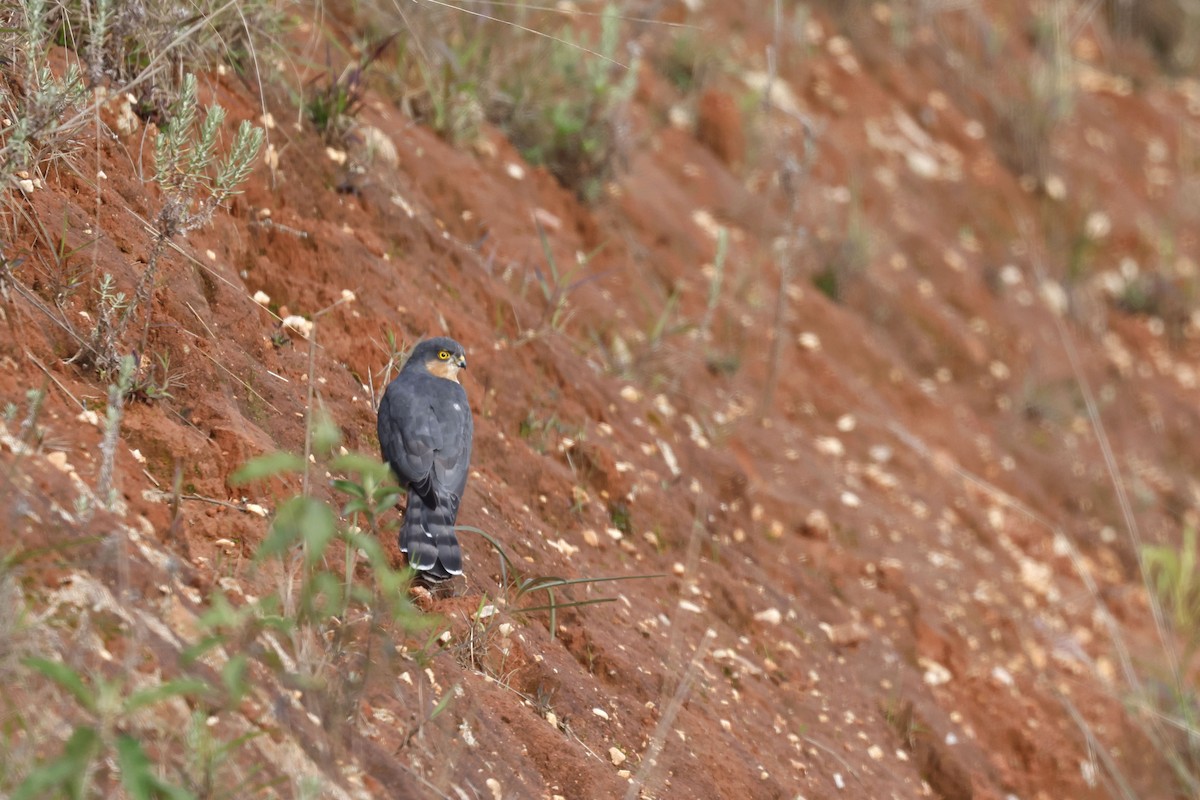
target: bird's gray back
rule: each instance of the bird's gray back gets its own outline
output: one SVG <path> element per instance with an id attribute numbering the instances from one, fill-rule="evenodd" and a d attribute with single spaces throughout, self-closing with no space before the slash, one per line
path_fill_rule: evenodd
<path id="1" fill-rule="evenodd" d="M 466 482 L 473 435 L 473 421 L 465 391 L 460 384 L 432 375 L 420 369 L 405 369 L 387 388 L 379 408 L 378 431 L 383 454 L 404 482 L 417 482 L 431 471 L 437 486 L 461 497 Z"/>

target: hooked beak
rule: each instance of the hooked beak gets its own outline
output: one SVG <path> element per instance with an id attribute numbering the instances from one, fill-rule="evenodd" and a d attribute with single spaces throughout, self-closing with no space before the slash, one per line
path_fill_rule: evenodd
<path id="1" fill-rule="evenodd" d="M 463 369 L 467 369 L 467 362 L 464 356 L 459 356 L 456 362 L 458 368 Z"/>

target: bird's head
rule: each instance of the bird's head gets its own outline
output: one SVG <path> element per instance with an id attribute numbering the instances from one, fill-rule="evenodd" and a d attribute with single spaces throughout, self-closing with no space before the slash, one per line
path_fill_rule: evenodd
<path id="1" fill-rule="evenodd" d="M 423 365 L 428 372 L 439 377 L 458 382 L 459 372 L 467 367 L 464 347 L 456 341 L 447 337 L 439 337 L 422 341 L 415 346 L 410 357 L 411 362 Z"/>

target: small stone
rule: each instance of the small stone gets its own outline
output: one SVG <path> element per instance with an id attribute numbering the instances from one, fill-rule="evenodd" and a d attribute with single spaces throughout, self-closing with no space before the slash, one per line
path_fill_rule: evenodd
<path id="1" fill-rule="evenodd" d="M 1098 240 L 1106 238 L 1111 232 L 1112 228 L 1112 223 L 1110 217 L 1102 211 L 1093 211 L 1088 216 L 1085 223 L 1085 229 L 1088 237 L 1094 240 Z"/>
<path id="2" fill-rule="evenodd" d="M 814 445 L 819 453 L 833 457 L 840 457 L 844 455 L 845 451 L 844 446 L 840 440 L 834 437 L 817 437 L 814 441 Z"/>
<path id="3" fill-rule="evenodd" d="M 592 547 L 599 547 L 599 539 L 597 533 L 594 529 L 589 528 L 582 531 L 581 536 L 586 544 Z"/>
<path id="4" fill-rule="evenodd" d="M 1060 176 L 1052 174 L 1045 179 L 1044 186 L 1047 196 L 1054 200 L 1059 201 L 1065 199 L 1067 192 L 1066 184 Z"/>
<path id="5" fill-rule="evenodd" d="M 61 471 L 66 472 L 74 471 L 72 466 L 68 464 L 66 452 L 60 451 L 52 451 L 46 456 L 46 460 L 55 467 Z"/>
<path id="6" fill-rule="evenodd" d="M 831 535 L 832 526 L 829 518 L 823 510 L 819 509 L 815 509 L 806 516 L 801 531 L 804 535 L 810 538 L 822 539 L 826 539 Z"/>
<path id="7" fill-rule="evenodd" d="M 558 232 L 562 226 L 562 221 L 559 217 L 540 207 L 535 207 L 531 214 L 536 223 L 548 231 L 553 232 Z"/>
<path id="8" fill-rule="evenodd" d="M 627 757 L 620 749 L 614 746 L 609 748 L 609 757 L 614 766 L 619 766 L 625 762 Z"/>
<path id="9" fill-rule="evenodd" d="M 609 720 L 610 718 L 609 714 L 602 708 L 597 707 L 592 709 L 592 713 L 597 716 L 605 720 Z"/>
<path id="10" fill-rule="evenodd" d="M 953 677 L 951 672 L 943 665 L 931 659 L 925 658 L 919 658 L 918 663 L 924 670 L 923 679 L 926 684 L 932 687 L 940 686 L 949 682 Z"/>
<path id="11" fill-rule="evenodd" d="M 299 315 L 289 315 L 282 320 L 282 327 L 286 330 L 295 332 L 305 338 L 309 338 L 312 332 L 313 326 L 312 322 Z"/>
<path id="12" fill-rule="evenodd" d="M 270 297 L 263 290 L 257 290 L 253 296 L 253 301 L 257 304 L 264 307 L 270 304 Z"/>
<path id="13" fill-rule="evenodd" d="M 863 625 L 857 622 L 850 622 L 836 625 L 831 625 L 827 623 L 820 623 L 818 627 L 825 633 L 832 644 L 837 647 L 852 647 L 869 638 L 870 633 Z"/>
<path id="14" fill-rule="evenodd" d="M 782 612 L 777 608 L 773 607 L 759 612 L 754 615 L 754 619 L 769 625 L 777 625 L 781 623 L 782 619 Z"/>
<path id="15" fill-rule="evenodd" d="M 998 665 L 991 670 L 991 678 L 997 683 L 1006 687 L 1012 687 L 1015 682 L 1010 672 L 1002 666 Z"/>

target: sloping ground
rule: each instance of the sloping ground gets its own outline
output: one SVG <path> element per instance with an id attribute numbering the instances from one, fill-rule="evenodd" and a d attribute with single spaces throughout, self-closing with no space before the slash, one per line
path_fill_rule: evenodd
<path id="1" fill-rule="evenodd" d="M 182 376 L 169 399 L 126 404 L 116 457 L 117 510 L 97 499 L 107 389 L 92 372 L 64 363 L 78 348 L 64 329 L 96 309 L 95 283 L 106 272 L 131 294 L 154 245 L 147 227 L 163 201 L 148 183 L 147 129 L 105 135 L 13 204 L 12 276 L 0 346 L 0 397 L 16 405 L 3 438 L 5 602 L 19 610 L 0 639 L 0 667 L 7 675 L 5 788 L 54 753 L 89 712 L 21 663 L 29 655 L 58 659 L 125 692 L 188 674 L 220 687 L 230 658 L 249 654 L 245 696 L 215 691 L 106 715 L 106 735 L 134 734 L 168 779 L 204 796 L 627 797 L 698 798 L 1183 796 L 1160 738 L 1148 738 L 1153 703 L 1170 701 L 1170 670 L 1105 454 L 1109 451 L 1144 541 L 1177 543 L 1198 496 L 1195 164 L 1197 84 L 1163 76 L 1098 18 L 1082 17 L 1068 49 L 1048 55 L 1020 10 L 791 12 L 775 79 L 761 54 L 776 35 L 760 10 L 721 2 L 703 12 L 729 69 L 700 96 L 682 95 L 646 59 L 623 148 L 625 168 L 595 205 L 583 205 L 487 126 L 473 147 L 453 147 L 371 93 L 350 136 L 331 150 L 308 124 L 278 123 L 268 134 L 279 163 L 257 169 L 240 197 L 162 263 L 150 343 Z M 500 560 L 483 538 L 465 534 L 467 578 L 426 608 L 431 631 L 392 625 L 370 637 L 339 639 L 340 619 L 288 635 L 255 629 L 191 661 L 180 655 L 211 629 L 210 598 L 218 591 L 237 608 L 291 584 L 281 568 L 251 561 L 268 527 L 245 503 L 272 510 L 301 487 L 293 477 L 235 486 L 230 475 L 254 455 L 303 450 L 309 409 L 327 409 L 349 450 L 375 453 L 373 398 L 390 357 L 385 331 L 404 343 L 446 332 L 467 345 L 477 450 L 460 522 L 490 532 L 525 576 L 661 576 L 574 587 L 567 595 L 616 602 L 520 615 L 545 597 L 502 588 Z M 235 121 L 261 118 L 255 95 L 229 74 L 204 84 Z M 322 312 L 312 340 L 281 327 L 280 318 Z M 115 768 L 101 763 L 90 776 L 98 796 L 117 796 Z M 26 389 L 46 386 L 45 408 L 22 430 Z M 276 121 L 297 118 L 282 92 L 266 102 Z M 767 82 L 775 108 L 739 106 Z M 671 30 L 651 28 L 644 41 L 654 53 Z M 101 120 L 115 131 L 121 100 L 106 105 Z M 553 279 L 537 226 L 545 230 L 559 277 Z M 62 291 L 66 269 L 82 275 L 81 289 Z M 320 467 L 312 491 L 331 495 Z"/>

